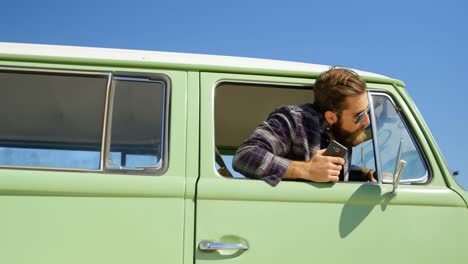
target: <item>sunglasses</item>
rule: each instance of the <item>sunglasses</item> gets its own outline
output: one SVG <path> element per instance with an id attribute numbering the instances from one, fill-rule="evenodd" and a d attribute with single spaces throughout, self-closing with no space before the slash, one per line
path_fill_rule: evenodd
<path id="1" fill-rule="evenodd" d="M 368 116 L 370 113 L 370 106 L 368 106 L 365 110 L 358 114 L 356 118 L 354 120 L 355 124 L 356 124 L 360 123 L 367 113 Z M 346 116 L 341 113 L 337 112 L 334 113 L 338 114 L 342 116 Z"/>

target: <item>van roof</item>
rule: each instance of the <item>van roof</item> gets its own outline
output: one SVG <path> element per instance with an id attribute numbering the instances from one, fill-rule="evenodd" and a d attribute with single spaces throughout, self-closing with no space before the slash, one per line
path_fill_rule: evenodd
<path id="1" fill-rule="evenodd" d="M 119 61 L 123 65 L 131 65 L 148 66 L 162 65 L 178 69 L 196 70 L 245 72 L 263 74 L 271 72 L 276 73 L 283 72 L 279 75 L 289 75 L 307 77 L 313 76 L 329 69 L 330 65 L 324 65 L 266 59 L 262 59 L 228 56 L 183 53 L 137 50 L 70 46 L 0 42 L 0 59 L 16 59 L 20 60 L 26 56 L 30 60 L 64 62 L 76 61 L 77 63 L 102 65 L 105 64 L 115 64 L 115 61 Z M 352 69 L 366 79 L 375 79 L 386 83 L 401 82 L 383 75 Z"/>

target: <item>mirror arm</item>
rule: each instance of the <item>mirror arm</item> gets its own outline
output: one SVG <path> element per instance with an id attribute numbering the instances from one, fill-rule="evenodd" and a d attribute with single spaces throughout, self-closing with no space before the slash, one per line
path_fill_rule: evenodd
<path id="1" fill-rule="evenodd" d="M 392 197 L 397 195 L 397 188 L 399 184 L 401 176 L 402 175 L 405 168 L 407 166 L 407 162 L 404 160 L 400 160 L 398 164 L 398 169 L 394 176 L 393 183 Z"/>

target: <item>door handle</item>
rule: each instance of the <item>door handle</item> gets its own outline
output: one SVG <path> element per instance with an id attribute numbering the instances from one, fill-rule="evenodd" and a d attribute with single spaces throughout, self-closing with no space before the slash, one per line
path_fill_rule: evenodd
<path id="1" fill-rule="evenodd" d="M 209 241 L 203 241 L 199 243 L 199 249 L 203 251 L 208 251 L 227 250 L 248 250 L 249 248 L 248 246 L 243 244 L 229 243 L 224 243 Z"/>

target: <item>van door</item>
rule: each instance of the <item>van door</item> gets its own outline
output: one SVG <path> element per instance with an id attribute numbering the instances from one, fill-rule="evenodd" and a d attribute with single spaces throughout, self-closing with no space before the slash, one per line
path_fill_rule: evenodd
<path id="1" fill-rule="evenodd" d="M 223 177 L 216 170 L 214 148 L 219 148 L 228 164 L 236 147 L 243 141 L 239 137 L 247 137 L 261 120 L 265 120 L 268 114 L 262 106 L 277 107 L 269 102 L 300 103 L 301 99 L 311 103 L 314 91 L 309 91 L 311 96 L 300 93 L 293 99 L 287 99 L 300 90 L 312 89 L 313 80 L 307 79 L 211 73 L 202 73 L 201 78 L 201 106 L 200 177 L 197 188 L 196 263 L 307 263 L 311 262 L 330 263 L 393 263 L 400 261 L 415 263 L 439 263 L 443 261 L 454 262 L 468 258 L 467 251 L 462 249 L 468 241 L 468 210 L 460 197 L 446 186 L 425 138 L 407 108 L 390 85 L 369 84 L 369 88 L 383 91 L 396 99 L 386 103 L 396 103 L 396 109 L 404 108 L 405 114 L 398 113 L 387 120 L 398 122 L 399 129 L 408 129 L 416 155 L 421 154 L 423 167 L 414 167 L 414 171 L 423 173 L 423 180 L 417 184 L 410 181 L 421 177 L 406 174 L 403 178 L 409 181 L 398 186 L 397 196 L 392 196 L 392 185 L 387 183 L 375 184 L 358 182 L 322 183 L 284 181 L 274 188 L 262 181 L 246 179 L 241 176 Z M 373 150 L 379 143 L 356 147 L 353 151 L 361 162 L 369 166 L 382 167 L 380 163 L 376 165 Z M 378 139 L 383 138 L 390 128 L 374 121 L 375 130 L 379 124 L 386 131 L 376 131 Z M 247 133 L 244 129 L 245 121 L 255 123 Z M 212 111 L 221 111 L 226 116 L 218 118 L 218 113 Z M 284 94 L 276 89 L 289 89 Z M 252 122 L 252 116 L 261 119 Z M 389 141 L 385 144 L 399 144 Z M 269 92 L 277 96 L 270 97 Z"/>
<path id="2" fill-rule="evenodd" d="M 178 71 L 124 69 L 109 71 L 102 68 L 90 67 L 85 70 L 75 70 L 65 65 L 43 65 L 39 68 L 2 67 L 0 73 L 0 167 L 0 263 L 114 263 L 183 263 L 185 173 L 186 91 L 186 73 Z"/>

